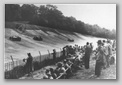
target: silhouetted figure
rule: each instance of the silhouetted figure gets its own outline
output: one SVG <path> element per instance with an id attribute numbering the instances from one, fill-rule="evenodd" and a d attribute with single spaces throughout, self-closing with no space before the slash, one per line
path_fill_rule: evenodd
<path id="1" fill-rule="evenodd" d="M 66 58 L 66 48 L 64 46 L 62 53 L 63 51 L 63 58 Z"/>
<path id="2" fill-rule="evenodd" d="M 91 52 L 91 48 L 89 44 L 89 42 L 86 43 L 85 52 L 85 58 L 84 56 L 85 68 L 88 69 L 89 69 L 89 61 Z"/>
<path id="3" fill-rule="evenodd" d="M 32 68 L 33 58 L 31 55 L 31 53 L 27 53 L 28 56 L 26 64 L 27 69 L 27 73 L 28 73 L 32 72 Z"/>
<path id="4" fill-rule="evenodd" d="M 57 50 L 53 49 L 53 54 L 52 52 L 53 56 L 53 61 L 55 64 L 56 60 L 56 51 Z"/>
<path id="5" fill-rule="evenodd" d="M 91 42 L 90 44 L 91 50 L 91 54 L 93 50 L 93 46 Z"/>

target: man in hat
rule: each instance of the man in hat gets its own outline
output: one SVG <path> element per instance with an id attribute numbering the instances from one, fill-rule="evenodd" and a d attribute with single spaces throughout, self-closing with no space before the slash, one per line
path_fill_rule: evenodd
<path id="1" fill-rule="evenodd" d="M 105 60 L 105 50 L 103 46 L 103 44 L 101 40 L 98 40 L 97 44 L 98 44 L 97 52 L 96 57 L 97 57 L 96 60 L 95 70 L 95 74 L 98 78 L 100 76 L 102 68 L 104 64 Z"/>

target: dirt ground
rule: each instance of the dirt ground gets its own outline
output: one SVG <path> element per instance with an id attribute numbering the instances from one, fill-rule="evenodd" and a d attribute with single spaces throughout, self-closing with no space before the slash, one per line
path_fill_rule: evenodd
<path id="1" fill-rule="evenodd" d="M 79 70 L 75 73 L 74 74 L 71 78 L 70 76 L 70 79 L 116 79 L 116 64 L 112 65 L 110 65 L 110 67 L 106 69 L 102 69 L 102 72 L 100 77 L 96 77 L 94 76 L 95 70 L 95 61 L 91 61 L 90 64 L 90 68 L 89 69 L 85 69 L 84 67 Z"/>

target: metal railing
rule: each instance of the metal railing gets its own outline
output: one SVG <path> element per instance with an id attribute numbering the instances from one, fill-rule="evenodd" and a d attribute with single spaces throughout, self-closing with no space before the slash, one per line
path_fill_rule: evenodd
<path id="1" fill-rule="evenodd" d="M 27 73 L 24 73 L 24 69 L 27 69 L 25 68 L 24 67 L 26 63 L 27 62 L 22 61 L 24 60 L 20 60 L 14 61 L 14 60 L 11 62 L 5 63 L 4 65 L 5 79 L 16 79 L 20 77 L 25 75 Z M 45 66 L 51 64 L 50 62 L 54 62 L 51 60 L 53 60 L 53 56 L 48 50 L 48 54 L 42 55 L 41 54 L 39 51 L 39 56 L 33 57 L 33 68 L 37 68 L 35 69 L 34 70 L 34 71 L 40 69 Z M 60 52 L 56 52 L 56 59 L 58 59 L 60 61 L 59 57 L 60 59 L 62 55 L 62 54 L 61 50 Z M 38 67 L 37 65 L 38 62 Z"/>

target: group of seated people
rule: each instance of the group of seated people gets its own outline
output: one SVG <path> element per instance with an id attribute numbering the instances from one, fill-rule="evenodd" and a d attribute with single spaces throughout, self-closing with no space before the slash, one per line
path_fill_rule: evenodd
<path id="1" fill-rule="evenodd" d="M 85 46 L 79 46 L 77 45 L 73 46 L 68 46 L 68 44 L 65 48 L 67 49 L 65 49 L 63 54 L 65 54 L 62 56 L 66 56 L 62 62 L 58 62 L 56 65 L 56 66 L 55 70 L 54 68 L 45 69 L 47 70 L 45 71 L 43 79 L 62 79 L 67 78 L 71 75 L 73 71 L 82 67 L 83 64 L 84 66 L 84 52 Z M 69 58 L 74 58 L 70 60 Z M 77 54 L 78 51 L 79 54 Z M 67 55 L 65 55 L 66 52 Z"/>
<path id="2" fill-rule="evenodd" d="M 46 69 L 43 79 L 59 79 L 68 77 L 71 73 L 72 75 L 72 71 L 71 67 L 73 63 L 74 62 L 69 61 L 71 60 L 65 59 L 61 62 L 59 62 L 56 64 L 56 68 L 55 69 L 53 68 Z"/>

